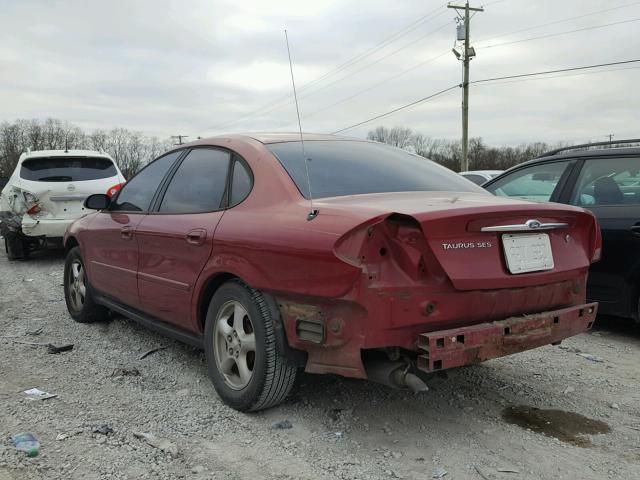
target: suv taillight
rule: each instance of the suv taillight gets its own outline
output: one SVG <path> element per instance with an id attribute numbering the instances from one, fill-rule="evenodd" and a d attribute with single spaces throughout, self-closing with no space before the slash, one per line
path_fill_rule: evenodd
<path id="1" fill-rule="evenodd" d="M 120 183 L 109 188 L 106 193 L 107 196 L 112 197 L 121 189 L 124 184 L 125 183 Z"/>

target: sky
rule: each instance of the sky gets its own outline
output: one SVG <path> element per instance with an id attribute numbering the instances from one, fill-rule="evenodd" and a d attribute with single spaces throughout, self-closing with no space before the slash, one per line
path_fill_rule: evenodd
<path id="1" fill-rule="evenodd" d="M 180 134 L 193 138 L 237 132 L 298 130 L 284 32 L 287 28 L 304 132 L 332 133 L 460 83 L 462 67 L 451 51 L 455 38 L 455 12 L 436 0 L 294 0 L 191 0 L 176 1 L 0 0 L 0 122 L 24 118 L 59 118 L 89 130 L 122 127 L 161 137 Z M 471 20 L 471 43 L 477 55 L 471 62 L 471 81 L 476 80 L 640 58 L 640 1 L 624 0 L 491 0 L 470 2 L 486 9 Z M 476 84 L 470 88 L 470 137 L 482 137 L 490 145 L 514 145 L 529 141 L 562 142 L 602 141 L 611 133 L 617 138 L 640 138 L 640 62 L 591 70 Z M 378 125 L 403 126 L 433 137 L 455 139 L 461 136 L 461 89 L 455 89 L 411 108 L 342 132 L 359 138 Z"/>

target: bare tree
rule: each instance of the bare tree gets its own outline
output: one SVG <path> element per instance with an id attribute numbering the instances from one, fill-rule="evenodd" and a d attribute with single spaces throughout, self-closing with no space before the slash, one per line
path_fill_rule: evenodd
<path id="1" fill-rule="evenodd" d="M 40 150 L 88 149 L 108 152 L 112 156 L 127 179 L 133 176 L 142 166 L 171 148 L 171 141 L 167 140 L 161 140 L 156 137 L 145 137 L 139 132 L 135 132 L 122 128 L 115 128 L 110 131 L 98 130 L 88 133 L 83 132 L 79 127 L 58 119 L 48 118 L 44 120 L 34 119 L 30 120 L 20 119 L 13 122 L 4 122 L 0 124 L 0 176 L 9 176 L 13 171 L 20 155 L 28 149 Z"/>

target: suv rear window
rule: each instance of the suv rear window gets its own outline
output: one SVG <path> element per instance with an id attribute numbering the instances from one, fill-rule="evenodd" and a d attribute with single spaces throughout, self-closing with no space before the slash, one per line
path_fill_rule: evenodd
<path id="1" fill-rule="evenodd" d="M 107 178 L 116 176 L 117 172 L 113 163 L 110 159 L 101 157 L 40 157 L 26 160 L 21 165 L 20 177 L 25 180 L 45 182 L 64 182 L 93 180 Z"/>
<path id="2" fill-rule="evenodd" d="M 371 142 L 344 140 L 346 141 L 308 141 L 304 143 L 312 192 L 315 198 L 374 193 L 420 191 L 487 192 L 452 171 L 425 158 L 394 147 Z M 309 190 L 300 141 L 265 145 L 285 168 L 304 197 L 309 199 Z"/>

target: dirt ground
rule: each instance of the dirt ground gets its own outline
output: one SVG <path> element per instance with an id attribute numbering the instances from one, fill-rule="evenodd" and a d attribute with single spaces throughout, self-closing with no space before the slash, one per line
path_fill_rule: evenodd
<path id="1" fill-rule="evenodd" d="M 207 379 L 203 353 L 148 331 L 121 317 L 104 324 L 76 325 L 66 312 L 62 289 L 62 252 L 47 252 L 25 262 L 10 262 L 0 256 L 0 479 L 136 479 L 140 478 L 247 479 L 471 479 L 640 479 L 640 328 L 618 319 L 599 319 L 594 331 L 551 346 L 451 372 L 446 380 L 438 379 L 429 392 L 417 395 L 365 382 L 326 376 L 302 375 L 296 391 L 284 405 L 256 414 L 241 414 L 223 405 Z M 40 455 L 31 459 L 14 450 L 10 437 L 21 432 L 32 432 L 41 442 Z M 18 342 L 74 344 L 72 352 L 47 354 L 47 348 Z M 58 396 L 47 400 L 27 400 L 21 392 L 33 386 Z M 133 433 L 151 433 L 167 443 L 153 446 Z M 291 429 L 273 429 L 274 422 L 289 420 Z M 160 346 L 167 347 L 140 360 L 142 353 Z"/>

